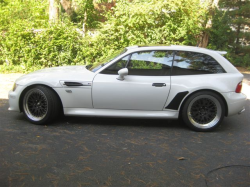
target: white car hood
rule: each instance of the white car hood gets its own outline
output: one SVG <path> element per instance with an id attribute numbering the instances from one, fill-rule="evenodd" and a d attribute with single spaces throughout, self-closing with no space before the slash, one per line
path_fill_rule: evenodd
<path id="1" fill-rule="evenodd" d="M 48 68 L 36 71 L 22 76 L 16 80 L 16 84 L 28 86 L 34 84 L 45 84 L 52 87 L 61 87 L 60 82 L 61 81 L 92 81 L 94 77 L 94 73 L 86 69 L 86 66 L 64 66 L 62 67 L 58 67 Z"/>

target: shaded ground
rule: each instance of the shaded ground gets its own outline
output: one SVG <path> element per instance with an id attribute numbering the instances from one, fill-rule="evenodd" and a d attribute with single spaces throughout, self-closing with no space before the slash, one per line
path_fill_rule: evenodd
<path id="1" fill-rule="evenodd" d="M 250 100 L 247 101 L 246 112 L 241 115 L 224 119 L 221 127 L 214 132 L 206 133 L 193 132 L 177 121 L 161 120 L 123 119 L 101 118 L 88 118 L 66 117 L 49 126 L 38 126 L 28 123 L 21 114 L 7 111 L 8 106 L 7 101 L 2 99 L 0 103 L 0 186 L 24 186 L 28 187 L 43 186 L 49 187 L 58 186 L 62 187 L 77 186 L 164 186 L 172 187 L 193 186 L 201 187 L 210 186 L 237 186 L 245 187 L 250 186 L 250 112 Z"/>

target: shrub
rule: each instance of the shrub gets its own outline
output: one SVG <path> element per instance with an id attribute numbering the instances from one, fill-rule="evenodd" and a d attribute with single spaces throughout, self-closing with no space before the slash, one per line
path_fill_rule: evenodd
<path id="1" fill-rule="evenodd" d="M 29 71 L 34 69 L 34 67 L 40 68 L 67 65 L 84 64 L 84 56 L 82 55 L 84 44 L 83 46 L 84 41 L 81 35 L 77 32 L 75 28 L 71 26 L 62 24 L 58 24 L 45 29 L 40 30 L 39 32 L 35 32 L 31 29 L 22 28 L 22 30 L 11 29 L 7 32 L 0 38 L 2 42 L 1 43 L 0 60 L 0 64 L 7 66 L 10 65 L 20 65 L 25 71 Z"/>
<path id="2" fill-rule="evenodd" d="M 182 0 L 178 1 L 172 0 L 143 0 L 145 1 L 134 0 L 130 2 L 126 0 L 119 0 L 111 11 L 105 14 L 106 21 L 100 25 L 99 34 L 92 38 L 88 36 L 84 37 L 76 31 L 76 27 L 65 18 L 64 23 L 60 23 L 56 25 L 49 25 L 46 11 L 43 5 L 37 5 L 31 0 L 27 0 L 21 1 L 26 3 L 33 2 L 34 8 L 28 8 L 22 19 L 17 16 L 18 12 L 24 10 L 24 5 L 17 0 L 12 4 L 9 0 L 4 6 L 0 13 L 7 11 L 13 18 L 18 17 L 15 22 L 0 15 L 0 21 L 5 21 L 1 28 L 0 41 L 0 64 L 1 65 L 0 71 L 15 71 L 15 70 L 27 72 L 46 67 L 81 64 L 85 64 L 90 65 L 98 62 L 110 55 L 118 49 L 133 45 L 148 44 L 162 44 L 167 45 L 172 44 L 195 45 L 196 40 L 203 29 L 202 23 L 205 18 L 206 11 L 205 4 L 200 4 L 200 0 Z M 14 6 L 18 8 L 12 13 L 6 10 Z M 12 68 L 12 66 L 21 66 L 17 68 Z M 41 12 L 44 12 L 43 17 Z"/>

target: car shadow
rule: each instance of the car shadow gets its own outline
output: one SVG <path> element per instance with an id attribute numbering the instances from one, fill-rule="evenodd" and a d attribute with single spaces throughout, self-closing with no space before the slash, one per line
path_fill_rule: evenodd
<path id="1" fill-rule="evenodd" d="M 63 122 L 69 124 L 80 124 L 85 125 L 83 124 L 100 125 L 110 125 L 129 126 L 134 126 L 153 127 L 159 127 L 178 128 L 185 128 L 185 126 L 181 121 L 181 120 L 158 119 L 151 119 L 131 118 L 123 118 L 99 117 L 80 117 L 65 116 L 59 120 L 58 122 Z"/>
<path id="2" fill-rule="evenodd" d="M 157 128 L 155 127 L 176 128 L 184 128 L 185 130 L 186 126 L 179 120 L 159 119 L 151 119 L 129 118 L 123 118 L 101 117 L 87 117 L 67 116 L 61 115 L 58 119 L 54 120 L 51 124 L 47 124 L 47 126 L 51 126 L 72 125 L 96 125 L 117 126 L 115 125 L 124 126 L 135 126 L 152 127 Z M 26 123 L 30 124 L 22 113 L 10 111 L 8 111 L 9 104 L 8 103 L 8 99 L 4 99 L 0 98 L 0 109 L 1 115 L 3 115 L 6 117 L 10 118 L 15 121 L 18 121 L 22 123 Z"/>

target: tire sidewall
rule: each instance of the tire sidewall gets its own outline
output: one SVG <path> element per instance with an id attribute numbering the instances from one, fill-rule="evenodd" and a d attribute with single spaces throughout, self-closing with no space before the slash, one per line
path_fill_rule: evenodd
<path id="1" fill-rule="evenodd" d="M 218 127 L 224 118 L 225 114 L 225 105 L 221 97 L 217 94 L 210 91 L 202 91 L 195 93 L 192 95 L 190 95 L 184 103 L 184 105 L 182 109 L 181 114 L 183 120 L 187 126 L 196 131 L 204 132 L 208 131 L 212 131 L 214 129 Z M 188 108 L 191 102 L 198 96 L 209 96 L 214 98 L 219 102 L 221 109 L 221 114 L 219 118 L 219 120 L 214 126 L 207 128 L 200 128 L 196 126 L 191 123 L 188 117 Z"/>
<path id="2" fill-rule="evenodd" d="M 24 99 L 27 93 L 32 90 L 40 90 L 45 96 L 48 102 L 48 106 L 47 111 L 48 109 L 47 113 L 44 118 L 38 121 L 33 120 L 30 118 L 29 117 L 26 113 L 24 109 L 23 108 L 23 112 L 26 118 L 29 121 L 34 124 L 41 125 L 39 124 L 44 124 L 44 123 L 49 121 L 51 117 L 53 110 L 52 112 L 53 106 L 53 101 L 50 95 L 48 88 L 47 88 L 43 86 L 34 86 L 29 89 L 25 91 L 24 96 L 22 102 L 22 107 L 24 107 L 25 101 Z"/>

